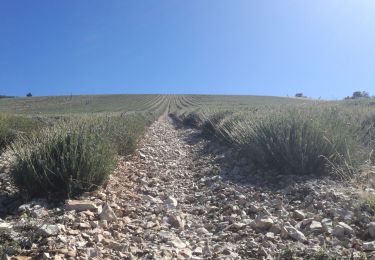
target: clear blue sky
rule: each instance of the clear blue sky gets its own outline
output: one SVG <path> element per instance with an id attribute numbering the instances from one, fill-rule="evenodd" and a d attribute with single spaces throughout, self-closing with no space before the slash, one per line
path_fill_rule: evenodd
<path id="1" fill-rule="evenodd" d="M 94 93 L 212 93 L 225 94 L 290 95 L 300 92 L 312 97 L 341 98 L 357 90 L 366 90 L 375 95 L 375 1 L 371 0 L 209 0 L 78 0 L 55 1 L 51 0 L 0 0 L 0 94 L 23 95 L 30 91 L 35 95 L 52 95 Z"/>

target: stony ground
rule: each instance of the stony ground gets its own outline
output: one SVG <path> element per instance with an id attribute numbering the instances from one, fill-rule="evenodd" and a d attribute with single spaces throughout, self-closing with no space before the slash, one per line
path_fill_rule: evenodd
<path id="1" fill-rule="evenodd" d="M 6 160 L 0 178 L 0 185 L 7 188 L 0 196 L 0 253 L 14 259 L 40 258 L 49 259 L 234 259 L 329 259 L 333 257 L 348 259 L 372 259 L 372 253 L 375 249 L 375 233 L 374 208 L 359 199 L 365 193 L 350 183 L 342 184 L 332 180 L 299 178 L 295 176 L 263 175 L 255 174 L 240 156 L 224 147 L 204 139 L 197 130 L 180 127 L 168 117 L 155 122 L 150 128 L 134 158 L 121 160 L 115 173 L 106 187 L 84 196 L 79 200 L 68 201 L 64 204 L 55 204 L 42 200 L 33 200 L 25 204 L 21 195 L 12 195 L 12 189 L 8 178 Z M 366 194 L 374 194 L 374 190 L 367 189 Z"/>

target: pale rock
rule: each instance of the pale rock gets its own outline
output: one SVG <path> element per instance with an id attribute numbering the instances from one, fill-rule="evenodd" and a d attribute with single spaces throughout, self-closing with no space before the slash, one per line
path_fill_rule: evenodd
<path id="1" fill-rule="evenodd" d="M 34 258 L 27 256 L 21 256 L 23 255 L 9 257 L 5 254 L 4 258 L 2 259 L 7 260 L 31 260 Z"/>
<path id="2" fill-rule="evenodd" d="M 177 207 L 178 203 L 176 199 L 174 197 L 170 196 L 164 201 L 165 206 L 170 209 L 175 209 Z"/>
<path id="3" fill-rule="evenodd" d="M 202 235 L 207 235 L 211 233 L 206 229 L 207 228 L 201 227 L 197 229 L 196 232 L 197 234 Z"/>
<path id="4" fill-rule="evenodd" d="M 304 219 L 298 224 L 302 227 L 305 227 L 312 223 L 312 221 L 315 219 L 311 218 L 306 218 L 308 219 Z"/>
<path id="5" fill-rule="evenodd" d="M 237 222 L 236 222 L 232 224 L 231 227 L 232 230 L 239 230 L 245 227 L 246 225 L 245 223 Z"/>
<path id="6" fill-rule="evenodd" d="M 345 238 L 345 236 L 349 236 L 353 234 L 354 232 L 352 228 L 350 226 L 343 222 L 339 222 L 335 227 L 332 232 L 332 236 L 333 235 L 336 237 L 341 240 Z"/>
<path id="7" fill-rule="evenodd" d="M 1 222 L 3 223 L 0 223 L 0 234 L 2 234 L 7 233 L 5 234 L 11 233 L 13 226 L 10 224 L 5 222 Z"/>
<path id="8" fill-rule="evenodd" d="M 375 238 L 375 222 L 370 222 L 368 225 L 368 231 L 371 237 L 374 238 Z"/>
<path id="9" fill-rule="evenodd" d="M 117 217 L 115 213 L 111 207 L 108 203 L 105 203 L 103 207 L 102 211 L 99 216 L 102 221 L 114 221 L 118 218 Z"/>
<path id="10" fill-rule="evenodd" d="M 258 205 L 251 204 L 249 208 L 249 211 L 253 213 L 258 213 L 260 211 L 260 207 L 256 206 Z"/>
<path id="11" fill-rule="evenodd" d="M 48 224 L 44 224 L 38 227 L 38 231 L 44 236 L 54 236 L 58 235 L 60 231 L 58 226 L 56 225 Z"/>
<path id="12" fill-rule="evenodd" d="M 30 204 L 24 204 L 18 207 L 18 211 L 21 213 L 28 211 L 32 208 L 32 205 Z"/>
<path id="13" fill-rule="evenodd" d="M 286 227 L 286 229 L 288 232 L 289 237 L 290 237 L 295 240 L 302 242 L 306 242 L 307 241 L 305 236 L 302 232 L 291 226 L 287 226 L 289 227 Z"/>
<path id="14" fill-rule="evenodd" d="M 102 220 L 99 222 L 99 226 L 105 229 L 109 228 L 108 227 L 108 221 L 106 220 Z"/>
<path id="15" fill-rule="evenodd" d="M 80 222 L 82 223 L 79 223 L 78 227 L 81 229 L 90 229 L 91 227 L 91 225 L 90 224 L 85 222 Z"/>
<path id="16" fill-rule="evenodd" d="M 373 242 L 364 242 L 363 245 L 363 249 L 366 251 L 375 251 L 375 241 L 371 241 Z"/>
<path id="17" fill-rule="evenodd" d="M 186 248 L 183 249 L 179 251 L 179 255 L 183 257 L 185 259 L 189 259 L 192 255 L 192 251 L 190 249 Z"/>
<path id="18" fill-rule="evenodd" d="M 331 232 L 332 234 L 332 228 L 333 224 L 332 220 L 328 218 L 324 218 L 321 222 L 323 227 L 325 231 L 326 232 L 330 234 Z"/>
<path id="19" fill-rule="evenodd" d="M 30 216 L 34 218 L 38 218 L 38 219 L 42 218 L 46 216 L 48 216 L 48 211 L 46 209 L 42 208 L 38 208 L 36 209 L 32 209 L 30 212 Z"/>
<path id="20" fill-rule="evenodd" d="M 256 227 L 263 230 L 267 230 L 267 229 L 271 228 L 274 223 L 274 221 L 269 217 L 258 216 L 255 220 Z"/>
<path id="21" fill-rule="evenodd" d="M 53 258 L 53 260 L 63 260 L 64 258 L 63 257 L 65 256 L 61 255 L 55 255 Z"/>
<path id="22" fill-rule="evenodd" d="M 86 253 L 89 259 L 91 259 L 95 258 L 100 259 L 102 258 L 102 254 L 100 250 L 97 248 L 88 248 L 86 251 Z"/>
<path id="23" fill-rule="evenodd" d="M 270 240 L 274 240 L 275 236 L 274 237 L 274 233 L 271 232 L 267 232 L 265 235 L 266 238 Z"/>
<path id="24" fill-rule="evenodd" d="M 202 247 L 198 247 L 200 246 L 196 247 L 193 251 L 193 255 L 202 255 L 203 254 L 203 250 Z"/>
<path id="25" fill-rule="evenodd" d="M 309 228 L 311 231 L 315 231 L 319 232 L 322 231 L 323 228 L 321 222 L 319 222 L 314 220 L 310 223 Z"/>
<path id="26" fill-rule="evenodd" d="M 70 210 L 74 210 L 78 212 L 88 210 L 97 211 L 98 208 L 97 207 L 94 203 L 88 200 L 67 200 L 65 203 L 65 210 L 70 211 Z"/>
<path id="27" fill-rule="evenodd" d="M 143 160 L 147 159 L 146 158 L 145 154 L 144 154 L 141 152 L 139 152 L 139 157 Z"/>
<path id="28" fill-rule="evenodd" d="M 182 249 L 186 247 L 186 244 L 183 242 L 177 237 L 174 238 L 169 241 L 168 242 L 169 245 L 175 248 Z"/>
<path id="29" fill-rule="evenodd" d="M 212 255 L 212 252 L 210 247 L 208 243 L 206 241 L 204 248 L 203 246 L 202 252 L 205 257 L 208 257 Z"/>
<path id="30" fill-rule="evenodd" d="M 144 199 L 153 203 L 156 204 L 162 203 L 163 202 L 159 199 L 161 198 L 157 198 L 150 196 L 152 195 L 144 195 Z"/>
<path id="31" fill-rule="evenodd" d="M 146 229 L 150 229 L 156 226 L 156 223 L 152 221 L 148 221 L 145 226 Z"/>

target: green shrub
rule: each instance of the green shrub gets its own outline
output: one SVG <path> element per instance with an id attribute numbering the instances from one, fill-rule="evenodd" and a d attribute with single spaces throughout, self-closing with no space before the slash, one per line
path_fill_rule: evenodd
<path id="1" fill-rule="evenodd" d="M 32 119 L 25 117 L 16 116 L 0 115 L 0 153 L 11 143 L 17 138 L 17 136 L 30 134 L 32 131 L 38 128 L 38 125 L 33 122 Z"/>
<path id="2" fill-rule="evenodd" d="M 100 131 L 83 121 L 81 122 L 61 123 L 53 127 L 46 129 L 34 134 L 29 138 L 25 138 L 18 140 L 11 146 L 15 159 L 11 170 L 14 182 L 21 190 L 27 191 L 30 196 L 53 196 L 60 198 L 74 197 L 85 191 L 90 191 L 105 182 L 115 166 L 115 151 L 108 140 L 102 137 Z"/>
<path id="3" fill-rule="evenodd" d="M 359 126 L 362 121 L 357 113 L 351 114 L 339 107 L 330 105 L 319 107 L 314 104 L 313 106 L 301 106 L 265 107 L 261 110 L 256 109 L 248 111 L 201 111 L 194 117 L 202 117 L 204 121 L 201 125 L 204 132 L 241 151 L 242 156 L 246 158 L 258 169 L 265 171 L 273 171 L 285 174 L 312 174 L 325 175 L 334 173 L 344 177 L 351 175 L 359 169 L 360 165 L 364 163 L 370 153 L 371 148 L 363 144 L 365 134 Z"/>
<path id="4" fill-rule="evenodd" d="M 134 114 L 130 116 L 124 117 L 112 117 L 104 118 L 102 123 L 103 127 L 103 136 L 106 136 L 114 146 L 118 154 L 123 156 L 128 155 L 134 152 L 137 147 L 138 141 L 143 134 L 145 130 L 146 125 L 150 124 L 147 118 L 141 115 Z"/>
<path id="5" fill-rule="evenodd" d="M 279 113 L 273 113 L 253 123 L 251 127 L 248 131 L 248 135 L 241 145 L 242 150 L 257 168 L 268 170 L 275 170 L 280 173 L 303 174 L 329 174 L 333 172 L 346 175 L 352 173 L 364 160 L 366 152 L 363 147 L 359 144 L 358 138 L 354 135 L 355 129 L 348 125 L 344 117 L 335 109 L 330 109 L 326 110 L 295 110 L 283 111 Z"/>

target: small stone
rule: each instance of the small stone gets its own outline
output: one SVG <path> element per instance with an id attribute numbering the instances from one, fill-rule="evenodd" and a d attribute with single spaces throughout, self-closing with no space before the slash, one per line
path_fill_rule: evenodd
<path id="1" fill-rule="evenodd" d="M 53 258 L 53 260 L 63 260 L 63 257 L 65 256 L 61 255 L 55 255 Z"/>
<path id="2" fill-rule="evenodd" d="M 203 254 L 203 250 L 202 247 L 196 247 L 193 252 L 193 255 L 202 255 Z"/>
<path id="3" fill-rule="evenodd" d="M 192 255 L 192 251 L 190 249 L 186 248 L 183 249 L 179 251 L 179 255 L 180 255 L 185 259 L 189 259 Z"/>
<path id="4" fill-rule="evenodd" d="M 59 234 L 59 227 L 56 225 L 46 224 L 42 224 L 38 229 L 38 230 L 42 235 L 47 236 L 55 236 Z"/>
<path id="5" fill-rule="evenodd" d="M 260 229 L 265 230 L 271 228 L 274 223 L 274 221 L 269 217 L 264 217 L 260 216 L 255 219 L 255 221 L 256 227 Z"/>
<path id="6" fill-rule="evenodd" d="M 300 220 L 305 219 L 306 215 L 305 213 L 300 210 L 295 210 L 293 214 L 293 215 L 296 220 Z"/>
<path id="7" fill-rule="evenodd" d="M 97 211 L 97 207 L 93 202 L 86 200 L 67 200 L 65 203 L 65 210 L 69 211 L 70 210 L 74 210 L 78 212 L 83 211 L 90 210 Z"/>
<path id="8" fill-rule="evenodd" d="M 186 244 L 181 241 L 178 237 L 176 237 L 174 238 L 168 242 L 169 245 L 179 249 L 182 249 L 186 247 Z"/>
<path id="9" fill-rule="evenodd" d="M 90 224 L 85 222 L 81 222 L 80 224 L 79 222 L 79 228 L 82 229 L 90 229 L 91 227 L 91 225 Z"/>
<path id="10" fill-rule="evenodd" d="M 6 256 L 6 254 L 4 258 L 4 259 L 17 260 L 29 260 L 33 259 L 32 257 L 28 256 L 21 256 L 23 255 L 16 256 L 12 256 L 11 258 Z"/>
<path id="11" fill-rule="evenodd" d="M 281 227 L 280 232 L 280 234 L 281 238 L 286 239 L 290 236 L 289 235 L 288 231 L 286 227 Z"/>
<path id="12" fill-rule="evenodd" d="M 104 238 L 102 234 L 96 234 L 94 237 L 95 242 L 100 243 Z"/>
<path id="13" fill-rule="evenodd" d="M 12 225 L 5 222 L 1 222 L 3 223 L 0 223 L 0 234 L 9 233 L 11 232 L 13 227 L 12 226 Z"/>
<path id="14" fill-rule="evenodd" d="M 20 206 L 19 205 L 18 210 L 21 214 L 22 213 L 30 210 L 32 206 L 30 205 L 32 204 L 24 204 Z"/>
<path id="15" fill-rule="evenodd" d="M 89 259 L 91 259 L 95 258 L 100 259 L 102 258 L 102 254 L 99 249 L 95 248 L 88 248 L 86 252 L 87 255 Z"/>
<path id="16" fill-rule="evenodd" d="M 332 228 L 333 224 L 331 219 L 327 218 L 324 218 L 321 222 L 323 227 L 326 232 L 330 234 L 331 232 L 332 234 Z"/>
<path id="17" fill-rule="evenodd" d="M 369 233 L 372 238 L 375 238 L 375 222 L 370 222 L 368 225 L 368 229 Z"/>
<path id="18" fill-rule="evenodd" d="M 345 238 L 345 236 L 349 236 L 354 233 L 353 229 L 350 226 L 343 222 L 339 222 L 335 227 L 332 232 L 332 236 L 333 235 L 339 239 L 341 240 Z"/>
<path id="19" fill-rule="evenodd" d="M 371 241 L 373 242 L 367 242 L 363 243 L 363 249 L 366 251 L 375 251 L 375 241 Z"/>
<path id="20" fill-rule="evenodd" d="M 146 157 L 143 153 L 139 152 L 139 155 L 142 160 L 145 160 L 146 158 Z"/>
<path id="21" fill-rule="evenodd" d="M 170 196 L 164 201 L 165 206 L 168 208 L 173 209 L 177 207 L 178 203 L 176 199 L 174 197 Z"/>
<path id="22" fill-rule="evenodd" d="M 261 210 L 260 209 L 257 205 L 251 204 L 249 208 L 249 211 L 252 213 L 257 213 Z"/>
<path id="23" fill-rule="evenodd" d="M 265 237 L 269 240 L 274 240 L 274 237 L 275 239 L 274 233 L 270 232 L 267 232 L 265 235 Z"/>
<path id="24" fill-rule="evenodd" d="M 196 232 L 197 234 L 202 235 L 207 235 L 211 233 L 205 228 L 203 227 L 199 228 L 196 230 Z"/>
<path id="25" fill-rule="evenodd" d="M 293 239 L 301 242 L 305 242 L 307 241 L 305 235 L 301 232 L 295 228 L 291 226 L 290 227 L 286 227 L 287 231 L 288 231 L 288 235 Z"/>
<path id="26" fill-rule="evenodd" d="M 245 227 L 246 225 L 245 223 L 237 222 L 236 222 L 232 224 L 231 227 L 232 230 L 239 230 Z"/>
<path id="27" fill-rule="evenodd" d="M 149 195 L 144 195 L 144 199 L 153 203 L 158 204 L 158 203 L 162 203 L 162 201 L 158 198 L 153 197 Z"/>
<path id="28" fill-rule="evenodd" d="M 42 208 L 37 208 L 39 209 L 31 210 L 30 215 L 31 217 L 40 219 L 41 218 L 47 216 L 48 216 L 48 211 L 46 209 Z"/>
<path id="29" fill-rule="evenodd" d="M 319 232 L 322 231 L 323 228 L 321 223 L 317 221 L 313 220 L 309 226 L 309 228 L 311 231 L 315 231 Z"/>
<path id="30" fill-rule="evenodd" d="M 107 221 L 114 221 L 118 218 L 117 217 L 110 205 L 107 203 L 105 203 L 103 207 L 102 211 L 99 216 L 102 221 L 106 220 Z"/>

